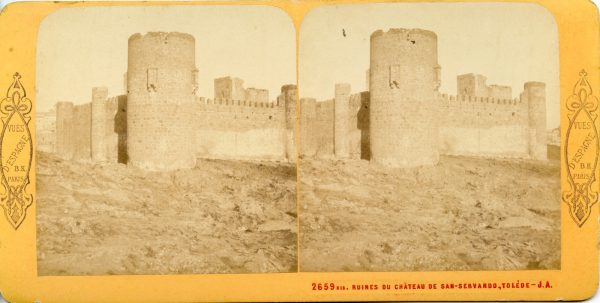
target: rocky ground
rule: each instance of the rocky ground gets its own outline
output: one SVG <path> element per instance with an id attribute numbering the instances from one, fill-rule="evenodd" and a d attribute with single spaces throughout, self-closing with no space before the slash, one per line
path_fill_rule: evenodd
<path id="1" fill-rule="evenodd" d="M 545 162 L 455 157 L 442 157 L 439 164 L 434 168 L 400 169 L 383 168 L 363 160 L 336 161 L 326 160 L 300 160 L 300 271 L 414 271 L 554 269 L 560 268 L 560 190 L 558 150 L 552 147 L 548 154 L 555 159 Z"/>
<path id="2" fill-rule="evenodd" d="M 284 272 L 297 271 L 296 169 L 293 165 L 278 163 L 209 160 L 200 160 L 195 169 L 170 172 L 146 172 L 117 164 L 98 164 L 64 161 L 50 154 L 37 152 L 37 229 L 38 275 L 165 274 Z"/>

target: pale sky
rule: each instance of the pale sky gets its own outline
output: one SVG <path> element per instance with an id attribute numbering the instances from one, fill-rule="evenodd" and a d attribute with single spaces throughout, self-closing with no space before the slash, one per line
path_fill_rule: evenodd
<path id="1" fill-rule="evenodd" d="M 60 9 L 45 18 L 39 30 L 37 52 L 36 111 L 47 111 L 58 101 L 71 101 L 77 104 L 90 102 L 92 86 L 108 86 L 110 96 L 123 94 L 123 76 L 127 68 L 127 45 L 129 36 L 135 33 L 144 33 L 152 31 L 174 31 L 188 33 L 194 36 L 196 41 L 196 64 L 199 70 L 199 96 L 213 98 L 213 79 L 230 75 L 243 79 L 246 88 L 251 87 L 268 89 L 272 100 L 276 98 L 283 84 L 296 84 L 296 59 L 295 30 L 290 18 L 284 11 L 268 6 L 103 6 L 99 7 L 71 8 Z"/>
<path id="2" fill-rule="evenodd" d="M 559 124 L 559 69 L 557 28 L 553 16 L 542 7 L 534 4 L 500 3 L 388 3 L 382 4 L 328 5 L 311 10 L 305 17 L 300 29 L 299 52 L 299 92 L 301 97 L 311 97 L 323 100 L 334 98 L 334 83 L 351 83 L 353 93 L 366 90 L 366 71 L 369 66 L 369 46 L 371 33 L 379 29 L 400 28 L 421 28 L 436 32 L 438 39 L 438 61 L 442 68 L 442 84 L 440 88 L 441 93 L 456 94 L 456 76 L 465 73 L 478 73 L 488 77 L 487 84 L 510 85 L 515 99 L 522 92 L 524 81 L 539 81 L 546 82 L 547 128 L 556 128 Z M 347 33 L 345 38 L 342 33 L 342 29 Z"/>

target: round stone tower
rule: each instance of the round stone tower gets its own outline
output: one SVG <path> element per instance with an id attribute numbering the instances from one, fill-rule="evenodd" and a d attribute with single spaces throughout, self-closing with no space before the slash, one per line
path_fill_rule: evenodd
<path id="1" fill-rule="evenodd" d="M 439 67 L 437 59 L 437 37 L 434 32 L 418 29 L 391 29 L 387 32 L 375 31 L 371 36 L 369 85 L 370 91 L 370 134 L 371 158 L 374 162 L 391 167 L 412 167 L 435 164 L 439 161 L 438 140 L 438 111 L 436 102 L 437 88 L 437 71 Z"/>
<path id="2" fill-rule="evenodd" d="M 195 40 L 192 35 L 179 33 L 151 32 L 144 35 L 134 34 L 129 38 L 127 82 L 128 95 L 127 104 L 127 130 L 128 134 L 127 147 L 129 163 L 136 167 L 149 170 L 170 170 L 190 168 L 194 167 L 196 162 L 195 154 L 194 113 L 193 107 L 194 101 Z"/>
<path id="3" fill-rule="evenodd" d="M 546 115 L 545 88 L 545 83 L 539 82 L 528 82 L 524 84 L 524 92 L 528 103 L 529 133 L 529 154 L 532 159 L 541 160 L 547 160 L 547 146 Z"/>
<path id="4" fill-rule="evenodd" d="M 108 89 L 105 87 L 93 87 L 92 92 L 91 119 L 91 156 L 93 161 L 99 162 L 103 162 L 107 160 L 107 144 L 106 140 L 107 132 L 107 107 Z"/>

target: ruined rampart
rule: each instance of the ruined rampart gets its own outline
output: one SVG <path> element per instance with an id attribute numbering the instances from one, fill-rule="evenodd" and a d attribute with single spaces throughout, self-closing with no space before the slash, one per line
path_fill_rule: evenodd
<path id="1" fill-rule="evenodd" d="M 286 159 L 291 162 L 295 162 L 297 155 L 297 131 L 296 127 L 297 99 L 297 89 L 296 85 L 289 84 L 282 86 L 280 95 L 277 104 L 283 104 L 284 108 L 285 125 L 285 136 L 284 136 L 286 143 L 285 147 Z"/>
<path id="2" fill-rule="evenodd" d="M 196 122 L 195 126 L 196 146 L 196 153 L 198 157 L 207 158 L 234 159 L 285 160 L 285 130 L 284 107 L 273 102 L 259 102 L 219 99 L 213 99 L 197 98 L 196 103 Z"/>
<path id="3" fill-rule="evenodd" d="M 334 156 L 334 99 L 316 102 L 315 111 L 316 120 L 315 118 L 312 129 L 319 130 L 311 134 L 315 136 L 314 143 L 315 156 L 323 158 L 333 158 Z"/>
<path id="4" fill-rule="evenodd" d="M 72 140 L 73 159 L 80 160 L 89 160 L 91 156 L 91 103 L 85 103 L 87 104 L 75 105 L 73 108 L 73 117 L 72 130 L 73 142 Z"/>
<path id="5" fill-rule="evenodd" d="M 106 107 L 105 134 L 107 161 L 111 162 L 126 163 L 128 159 L 127 152 L 127 95 L 120 95 L 108 98 Z"/>
<path id="6" fill-rule="evenodd" d="M 301 155 L 307 157 L 314 156 L 322 158 L 331 158 L 336 157 L 335 152 L 335 118 L 334 114 L 335 110 L 335 100 L 333 99 L 318 102 L 314 102 L 314 107 L 310 99 L 302 99 L 300 105 L 301 117 L 300 115 L 301 151 Z M 338 121 L 338 125 L 342 125 L 345 130 L 345 134 L 336 134 L 341 138 L 345 138 L 349 155 L 343 157 L 349 157 L 355 159 L 368 159 L 370 154 L 369 145 L 369 92 L 362 92 L 355 94 L 350 94 L 345 105 L 347 108 L 347 114 L 342 121 Z"/>
<path id="7" fill-rule="evenodd" d="M 437 114 L 432 113 L 428 120 L 436 119 L 438 127 L 439 154 L 450 155 L 491 157 L 504 158 L 527 158 L 544 160 L 546 151 L 546 138 L 540 135 L 545 128 L 545 97 L 542 83 L 526 83 L 524 91 L 519 98 L 511 99 L 457 95 L 438 94 L 434 101 Z M 347 104 L 348 116 L 341 121 L 336 121 L 334 99 L 313 103 L 310 98 L 302 98 L 301 103 L 300 131 L 302 138 L 301 155 L 305 157 L 339 158 L 335 152 L 336 137 L 346 137 L 351 159 L 371 159 L 371 148 L 369 135 L 372 125 L 369 120 L 370 114 L 370 95 L 368 91 L 350 95 Z M 340 124 L 347 128 L 347 134 L 341 135 L 336 133 L 335 126 Z M 420 129 L 412 129 L 418 134 Z"/>
<path id="8" fill-rule="evenodd" d="M 488 86 L 486 76 L 473 73 L 460 75 L 457 78 L 457 97 L 438 93 L 441 82 L 441 67 L 438 63 L 437 36 L 434 32 L 420 29 L 391 29 L 385 32 L 381 30 L 375 31 L 370 38 L 370 64 L 367 77 L 369 91 L 358 94 L 351 94 L 349 84 L 335 84 L 334 99 L 316 103 L 305 97 L 301 103 L 301 134 L 315 138 L 304 138 L 305 147 L 301 147 L 302 156 L 368 159 L 376 163 L 392 167 L 411 167 L 437 164 L 440 154 L 491 157 L 528 158 L 542 160 L 547 158 L 545 84 L 538 82 L 526 82 L 520 98 L 512 99 L 512 87 L 494 84 Z"/>
<path id="9" fill-rule="evenodd" d="M 198 70 L 195 64 L 195 38 L 189 34 L 173 32 L 150 32 L 145 34 L 134 34 L 128 38 L 128 50 L 127 71 L 124 75 L 126 95 L 108 97 L 108 89 L 104 87 L 92 87 L 91 102 L 74 106 L 72 102 L 58 102 L 56 108 L 55 131 L 52 149 L 67 159 L 126 163 L 142 169 L 163 171 L 195 167 L 197 158 L 272 160 L 296 160 L 295 132 L 296 110 L 296 85 L 284 85 L 276 102 L 269 102 L 269 90 L 257 88 L 244 88 L 242 79 L 228 76 L 214 80 L 215 100 L 196 97 L 198 86 Z"/>
<path id="10" fill-rule="evenodd" d="M 73 110 L 74 106 L 72 102 L 63 101 L 57 103 L 55 107 L 56 111 L 55 134 L 55 151 L 57 155 L 65 159 L 71 159 L 73 156 L 73 129 L 74 125 L 73 120 Z"/>
<path id="11" fill-rule="evenodd" d="M 127 99 L 125 95 L 110 97 L 101 102 L 102 106 L 94 106 L 93 102 L 75 105 L 70 102 L 59 102 L 56 107 L 54 139 L 55 152 L 65 159 L 84 160 L 93 160 L 99 162 L 126 162 L 126 103 Z M 94 158 L 92 152 L 95 148 L 98 154 L 105 154 L 104 158 Z"/>
<path id="12" fill-rule="evenodd" d="M 36 112 L 35 120 L 36 122 L 36 131 L 35 135 L 36 145 L 36 149 L 42 151 L 51 153 L 55 151 L 56 135 L 56 109 L 46 112 Z"/>
<path id="13" fill-rule="evenodd" d="M 441 114 L 439 118 L 440 124 L 440 154 L 524 158 L 528 157 L 528 109 L 526 100 L 518 99 L 501 99 L 461 95 L 455 96 L 444 95 L 440 95 L 440 104 Z"/>

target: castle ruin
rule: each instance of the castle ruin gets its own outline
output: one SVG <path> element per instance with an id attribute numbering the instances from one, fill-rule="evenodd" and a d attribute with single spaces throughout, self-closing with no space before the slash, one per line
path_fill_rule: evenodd
<path id="1" fill-rule="evenodd" d="M 433 32 L 420 29 L 391 29 L 386 32 L 379 30 L 371 34 L 370 55 L 370 67 L 367 73 L 368 91 L 351 94 L 349 84 L 335 84 L 335 98 L 318 102 L 312 98 L 301 98 L 300 103 L 300 153 L 302 157 L 343 158 L 367 159 L 390 167 L 412 167 L 437 164 L 440 155 L 453 155 L 516 158 L 547 160 L 545 84 L 538 82 L 528 82 L 524 84 L 524 90 L 518 98 L 512 99 L 512 92 L 509 86 L 487 85 L 485 76 L 473 74 L 458 75 L 457 80 L 457 95 L 451 96 L 439 92 L 441 81 L 441 70 L 437 55 L 437 35 Z"/>
<path id="2" fill-rule="evenodd" d="M 56 139 L 42 138 L 44 142 L 54 141 L 54 148 L 45 144 L 43 149 L 51 149 L 65 159 L 88 160 L 96 162 L 116 162 L 125 163 L 142 169 L 160 171 L 191 168 L 196 166 L 196 158 L 279 160 L 293 161 L 295 157 L 294 130 L 295 122 L 296 85 L 284 85 L 278 99 L 270 102 L 268 90 L 253 88 L 244 89 L 242 79 L 227 77 L 215 79 L 214 84 L 215 94 L 213 99 L 196 96 L 198 70 L 195 65 L 195 38 L 189 34 L 177 33 L 152 32 L 144 35 L 135 34 L 130 37 L 128 43 L 128 67 L 125 79 L 127 94 L 110 97 L 106 87 L 93 87 L 91 103 L 75 105 L 71 102 L 58 102 L 55 107 L 55 132 L 39 132 L 47 136 L 54 135 Z"/>
<path id="3" fill-rule="evenodd" d="M 198 70 L 195 65 L 195 41 L 191 35 L 176 33 L 161 33 L 135 34 L 129 38 L 128 70 L 125 75 L 128 94 L 110 97 L 106 88 L 93 88 L 91 103 L 75 105 L 71 102 L 57 102 L 54 124 L 47 121 L 51 114 L 44 114 L 44 125 L 55 125 L 55 132 L 41 131 L 38 139 L 46 150 L 52 149 L 64 158 L 126 163 L 147 170 L 167 170 L 194 167 L 197 158 L 295 161 L 297 150 L 302 157 L 350 159 L 365 159 L 390 167 L 410 167 L 436 165 L 441 155 L 478 156 L 543 160 L 547 159 L 545 83 L 527 82 L 518 98 L 512 98 L 512 90 L 509 86 L 487 85 L 484 75 L 466 74 L 457 76 L 457 95 L 440 94 L 441 72 L 437 54 L 437 36 L 434 32 L 418 29 L 392 29 L 386 32 L 376 31 L 371 36 L 369 69 L 367 73 L 368 91 L 353 93 L 349 84 L 339 83 L 334 86 L 332 99 L 317 102 L 314 98 L 302 98 L 300 102 L 298 139 L 295 132 L 297 87 L 284 84 L 278 97 L 270 102 L 267 89 L 245 88 L 242 78 L 228 77 L 214 79 L 214 99 L 196 96 Z"/>

